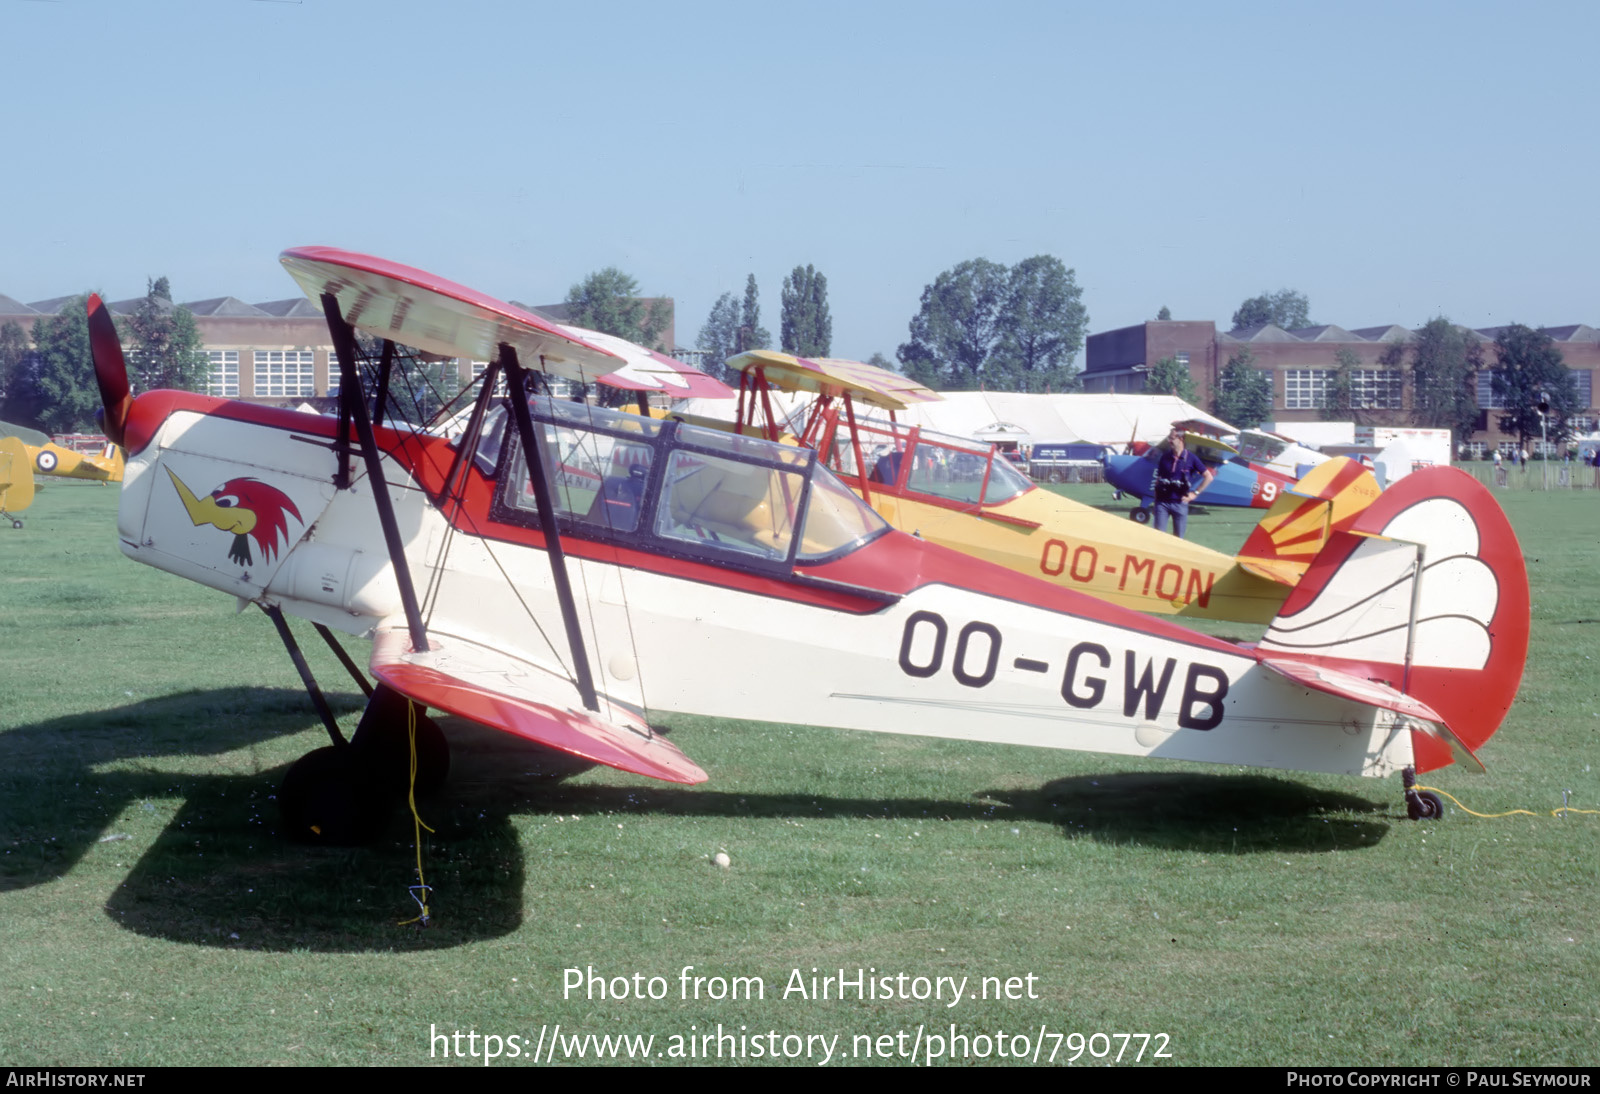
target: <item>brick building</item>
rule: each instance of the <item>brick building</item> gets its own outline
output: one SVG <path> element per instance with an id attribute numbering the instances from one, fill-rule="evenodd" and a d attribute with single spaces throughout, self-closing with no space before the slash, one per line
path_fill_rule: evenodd
<path id="1" fill-rule="evenodd" d="M 1153 321 L 1089 336 L 1087 342 L 1084 390 L 1092 392 L 1143 392 L 1148 369 L 1169 356 L 1188 366 L 1200 406 L 1211 407 L 1218 378 L 1230 359 L 1248 347 L 1255 367 L 1270 374 L 1275 419 L 1279 422 L 1320 421 L 1340 350 L 1349 350 L 1356 358 L 1353 399 L 1360 425 L 1411 425 L 1408 351 L 1399 364 L 1394 364 L 1396 346 L 1403 350 L 1415 337 L 1414 332 L 1398 325 L 1353 329 L 1323 325 L 1288 331 L 1272 325 L 1222 332 L 1211 321 Z M 1581 406 L 1588 408 L 1573 420 L 1578 433 L 1595 431 L 1594 373 L 1600 369 L 1600 330 L 1579 324 L 1546 329 L 1575 379 Z M 1478 373 L 1479 420 L 1473 435 L 1457 440 L 1478 454 L 1511 442 L 1497 427 L 1490 368 Z M 1494 365 L 1494 339 L 1502 327 L 1466 331 L 1482 344 L 1486 364 Z"/>
<path id="2" fill-rule="evenodd" d="M 275 405 L 295 405 L 308 400 L 327 399 L 338 394 L 338 369 L 322 309 L 304 296 L 250 305 L 234 297 L 221 297 L 182 304 L 193 313 L 202 345 L 210 360 L 209 394 Z M 34 322 L 47 315 L 54 315 L 78 297 L 62 297 L 25 304 L 0 293 L 0 322 L 17 321 L 31 340 Z M 486 364 L 458 358 L 456 363 L 462 383 L 469 382 Z M 130 316 L 145 298 L 140 297 L 108 304 L 114 316 Z M 565 321 L 566 305 L 551 305 L 530 310 L 555 321 Z M 670 321 L 662 337 L 664 344 L 671 346 L 675 331 Z M 650 305 L 672 307 L 671 298 L 650 299 Z"/>

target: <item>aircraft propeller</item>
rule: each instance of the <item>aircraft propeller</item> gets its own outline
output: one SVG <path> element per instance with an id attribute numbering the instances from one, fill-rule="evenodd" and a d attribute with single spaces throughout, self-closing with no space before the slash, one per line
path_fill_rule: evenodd
<path id="1" fill-rule="evenodd" d="M 123 441 L 125 424 L 133 401 L 124 357 L 119 338 L 108 308 L 97 294 L 91 294 L 86 302 L 91 353 L 102 401 L 102 425 L 107 438 L 120 445 Z"/>

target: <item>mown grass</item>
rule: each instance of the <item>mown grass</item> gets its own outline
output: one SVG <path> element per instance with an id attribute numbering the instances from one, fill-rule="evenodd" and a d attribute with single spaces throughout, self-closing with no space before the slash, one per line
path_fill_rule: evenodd
<path id="1" fill-rule="evenodd" d="M 405 927 L 415 858 L 406 817 L 369 851 L 310 849 L 281 842 L 271 798 L 286 766 L 325 738 L 268 623 L 213 593 L 123 560 L 115 545 L 113 490 L 62 484 L 40 495 L 23 530 L 0 535 L 0 1064 L 428 1063 L 430 1030 L 529 1035 L 560 1021 L 565 1032 L 683 1034 L 717 1027 L 843 1036 L 927 1030 L 1169 1033 L 1173 1064 L 1594 1064 L 1599 1026 L 1595 817 L 1406 820 L 1397 781 L 1377 782 L 673 717 L 674 739 L 713 776 L 688 790 L 568 763 L 502 736 L 447 722 L 456 769 L 443 795 L 424 806 L 434 928 Z M 1510 491 L 1502 498 L 1525 545 L 1534 592 L 1533 648 L 1520 699 L 1485 753 L 1487 777 L 1446 769 L 1427 778 L 1484 813 L 1513 808 L 1600 807 L 1594 660 L 1600 653 L 1600 508 L 1593 494 Z M 1037 998 L 939 1002 L 806 1000 L 781 994 L 794 968 L 948 976 L 1035 976 Z M 605 975 L 661 975 L 671 987 L 665 1001 L 563 998 L 562 970 L 592 966 Z M 764 1001 L 680 1000 L 680 969 L 763 978 Z M 1216 508 L 1191 520 L 1191 536 L 1222 549 L 1243 541 L 1250 515 Z M 348 727 L 360 706 L 332 657 L 303 629 L 305 647 Z M 1104 486 L 1063 490 L 1112 509 Z"/>

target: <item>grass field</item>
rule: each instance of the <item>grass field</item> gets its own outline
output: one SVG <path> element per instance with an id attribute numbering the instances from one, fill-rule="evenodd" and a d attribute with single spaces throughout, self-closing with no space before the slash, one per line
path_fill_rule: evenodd
<path id="1" fill-rule="evenodd" d="M 673 717 L 674 738 L 712 777 L 688 790 L 601 769 L 577 770 L 508 738 L 449 722 L 456 773 L 423 812 L 435 927 L 409 927 L 414 864 L 409 817 L 368 851 L 309 849 L 280 841 L 272 796 L 287 765 L 326 739 L 267 620 L 219 595 L 124 560 L 115 546 L 115 491 L 91 485 L 50 484 L 17 529 L 0 536 L 0 1064 L 416 1064 L 441 1061 L 429 1032 L 528 1037 L 498 1046 L 530 1054 L 542 1033 L 654 1036 L 652 1058 L 690 1051 L 684 1036 L 723 1032 L 819 1062 L 831 1037 L 835 1065 L 877 1050 L 930 1052 L 934 1033 L 971 1055 L 1026 1052 L 1092 1064 L 1103 1049 L 1161 1064 L 1591 1064 L 1600 1061 L 1599 816 L 1550 817 L 1568 788 L 1575 808 L 1599 808 L 1600 495 L 1511 489 L 1500 494 L 1528 554 L 1534 624 L 1528 673 L 1508 722 L 1484 750 L 1487 777 L 1450 768 L 1425 778 L 1483 813 L 1526 807 L 1539 816 L 1407 822 L 1398 780 L 1369 781 Z M 823 974 L 967 978 L 963 999 L 812 999 L 784 989 Z M 591 968 L 605 978 L 634 975 L 661 1000 L 564 993 L 565 970 Z M 348 728 L 360 710 L 347 678 L 306 628 L 300 635 Z M 1229 550 L 1244 540 L 1249 515 L 1214 509 L 1191 519 L 1191 536 Z M 764 999 L 706 997 L 735 976 L 764 985 Z M 1109 501 L 1105 486 L 1061 488 L 1091 504 Z M 1161 1037 L 1076 1041 L 1097 1032 Z"/>

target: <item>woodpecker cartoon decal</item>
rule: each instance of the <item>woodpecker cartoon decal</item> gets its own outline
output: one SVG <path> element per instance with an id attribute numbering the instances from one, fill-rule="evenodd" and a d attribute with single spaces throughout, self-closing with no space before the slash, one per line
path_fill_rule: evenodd
<path id="1" fill-rule="evenodd" d="M 197 497 L 171 469 L 166 468 L 194 526 L 209 524 L 235 535 L 228 554 L 231 560 L 241 565 L 254 564 L 249 541 L 253 539 L 261 550 L 263 560 L 269 562 L 289 541 L 286 513 L 304 524 L 304 520 L 294 502 L 280 490 L 254 478 L 241 477 L 228 480 L 204 497 Z"/>

